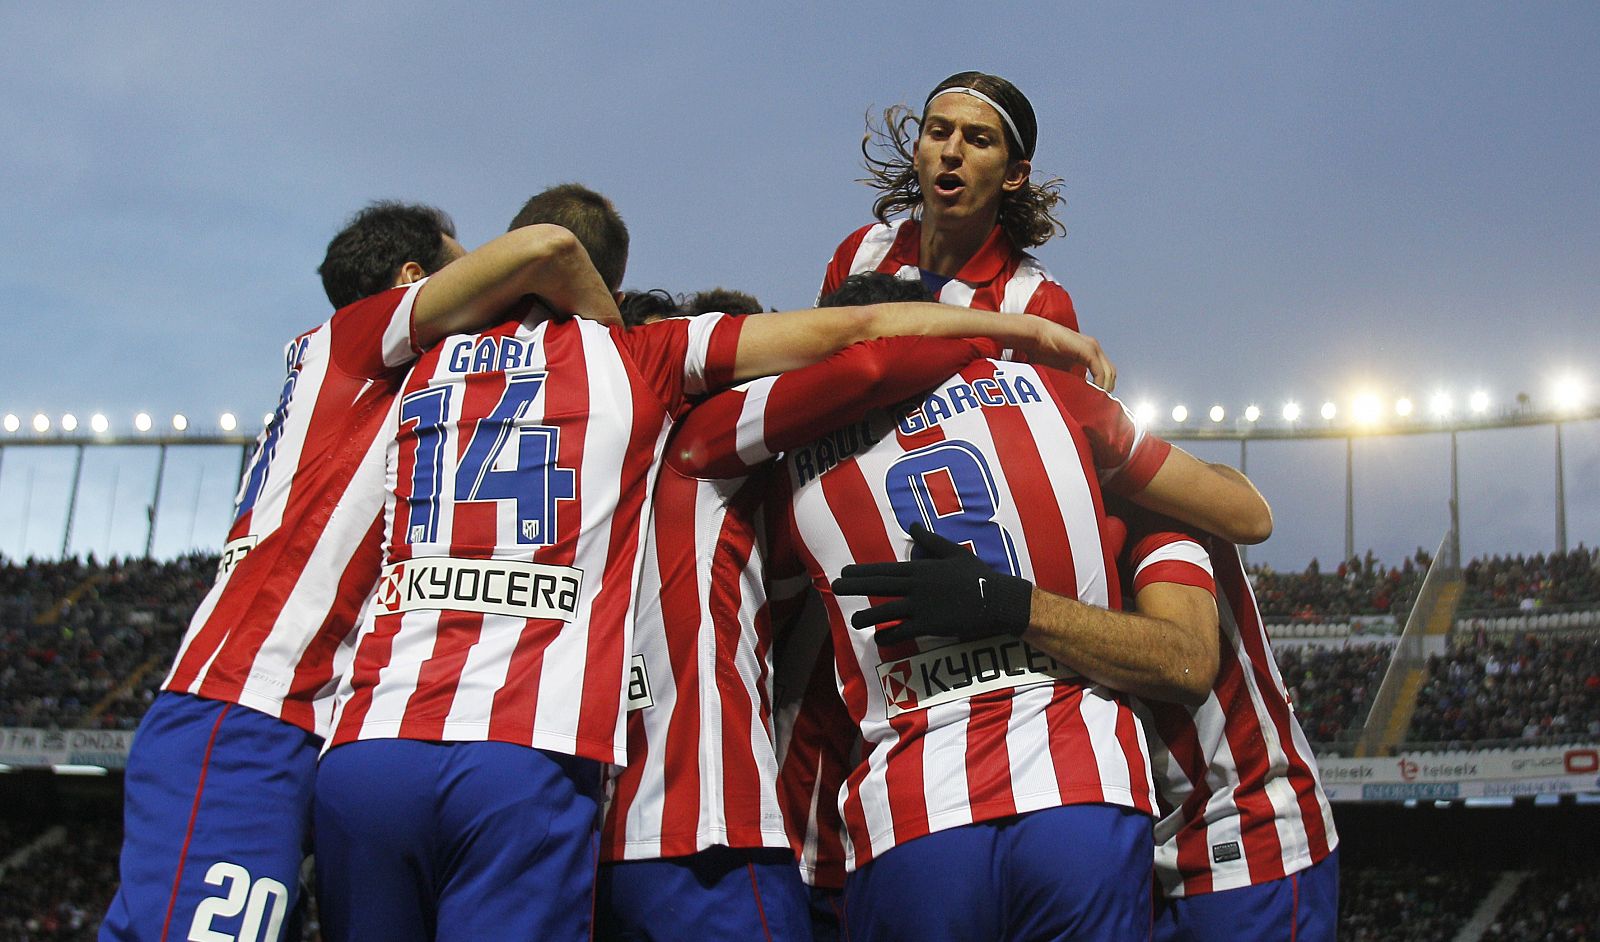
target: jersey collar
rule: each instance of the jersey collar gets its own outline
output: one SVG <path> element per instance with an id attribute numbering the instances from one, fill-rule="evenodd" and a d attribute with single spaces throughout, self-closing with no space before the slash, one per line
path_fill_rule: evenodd
<path id="1" fill-rule="evenodd" d="M 1006 266 L 1018 253 L 1003 229 L 997 224 L 977 251 L 953 277 L 958 280 L 975 287 L 990 283 L 1002 274 Z M 920 267 L 920 221 L 908 218 L 901 225 L 887 257 L 899 266 Z"/>

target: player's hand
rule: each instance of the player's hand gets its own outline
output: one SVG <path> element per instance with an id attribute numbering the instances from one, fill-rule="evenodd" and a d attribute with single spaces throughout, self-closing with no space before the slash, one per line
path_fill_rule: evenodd
<path id="1" fill-rule="evenodd" d="M 1032 584 L 1025 579 L 998 572 L 962 546 L 933 533 L 916 523 L 909 532 L 924 557 L 902 562 L 847 565 L 831 586 L 839 596 L 862 595 L 889 599 L 852 615 L 852 626 L 861 629 L 897 622 L 878 629 L 874 639 L 881 645 L 896 644 L 922 635 L 970 639 L 1004 633 L 1019 636 L 1028 628 L 1031 605 Z"/>
<path id="2" fill-rule="evenodd" d="M 1087 367 L 1095 383 L 1107 392 L 1113 391 L 1116 383 L 1116 369 L 1099 344 L 1094 338 L 1042 318 L 1036 318 L 1038 333 L 1033 349 L 1028 351 L 1030 360 L 1035 363 L 1071 372 Z"/>

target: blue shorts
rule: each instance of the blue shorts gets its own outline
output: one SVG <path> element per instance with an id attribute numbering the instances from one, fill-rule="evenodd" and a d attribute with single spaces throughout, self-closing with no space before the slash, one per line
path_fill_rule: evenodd
<path id="1" fill-rule="evenodd" d="M 326 753 L 317 773 L 315 813 L 319 911 L 324 939 L 395 942 L 502 939 L 589 940 L 592 916 L 602 775 L 597 761 L 501 742 L 438 743 L 395 739 L 353 742 Z"/>
<path id="2" fill-rule="evenodd" d="M 1337 932 L 1339 865 L 1337 848 L 1317 864 L 1280 879 L 1244 887 L 1160 901 L 1157 906 L 1155 939 L 1159 942 L 1229 942 L 1240 939 L 1292 942 L 1334 942 Z"/>
<path id="3" fill-rule="evenodd" d="M 145 715 L 134 738 L 125 775 L 124 839 L 120 862 L 121 883 L 100 930 L 100 940 L 153 940 L 226 937 L 275 941 L 285 937 L 298 896 L 300 866 L 308 848 L 316 758 L 322 740 L 293 725 L 240 705 L 163 691 Z"/>
<path id="4" fill-rule="evenodd" d="M 843 891 L 831 888 L 809 887 L 809 901 L 813 942 L 839 942 L 842 936 L 843 914 Z"/>
<path id="5" fill-rule="evenodd" d="M 603 863 L 597 880 L 596 939 L 608 942 L 638 942 L 690 939 L 811 940 L 806 890 L 791 851 L 782 848 L 734 849 L 719 846 L 685 857 Z"/>
<path id="6" fill-rule="evenodd" d="M 1153 862 L 1152 818 L 1127 807 L 1095 804 L 1059 807 L 940 831 L 897 845 L 848 876 L 845 889 L 844 918 L 850 942 L 1000 939 L 1057 940 L 1147 940 L 1151 924 L 1150 899 Z"/>

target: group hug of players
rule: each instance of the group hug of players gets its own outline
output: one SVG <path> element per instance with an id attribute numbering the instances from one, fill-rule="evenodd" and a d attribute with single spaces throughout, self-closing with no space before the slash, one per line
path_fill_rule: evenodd
<path id="1" fill-rule="evenodd" d="M 1333 940 L 1338 840 L 1309 748 L 1295 721 L 1233 543 L 1265 540 L 1271 511 L 1242 474 L 1197 460 L 1144 431 L 1112 396 L 1113 367 L 1078 325 L 1069 296 L 1026 251 L 1054 234 L 1054 187 L 1029 180 L 1038 126 L 1028 99 L 1002 77 L 965 71 L 938 84 L 917 116 L 890 109 L 872 171 L 879 222 L 852 233 L 832 256 L 817 310 L 621 319 L 628 232 L 608 200 L 572 183 L 535 195 L 501 237 L 466 253 L 442 212 L 404 204 L 373 204 L 331 241 L 320 273 L 336 314 L 289 344 L 282 397 L 245 471 L 221 567 L 135 740 L 127 770 L 122 881 L 100 938 L 278 942 L 294 925 L 303 858 L 313 846 L 322 934 L 329 939 Z"/>

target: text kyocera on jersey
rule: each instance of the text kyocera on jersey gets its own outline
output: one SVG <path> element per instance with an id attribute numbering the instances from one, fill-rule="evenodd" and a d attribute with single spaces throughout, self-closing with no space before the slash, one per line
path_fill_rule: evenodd
<path id="1" fill-rule="evenodd" d="M 536 361 L 535 348 L 539 347 L 536 342 L 520 340 L 514 337 L 492 336 L 461 337 L 450 341 L 444 356 L 449 371 L 455 373 L 471 373 L 504 372 L 517 369 Z"/>

